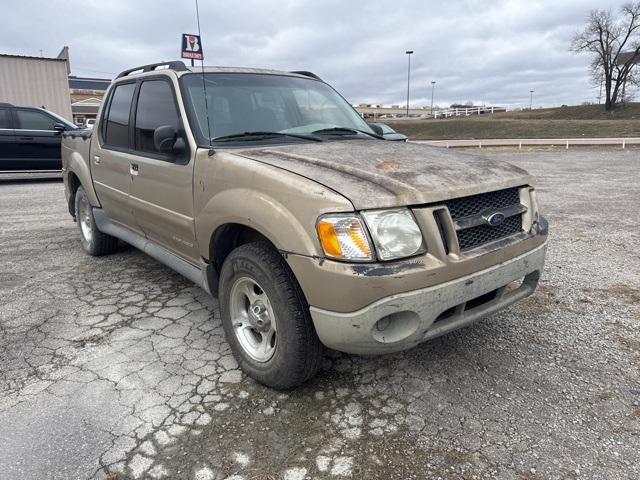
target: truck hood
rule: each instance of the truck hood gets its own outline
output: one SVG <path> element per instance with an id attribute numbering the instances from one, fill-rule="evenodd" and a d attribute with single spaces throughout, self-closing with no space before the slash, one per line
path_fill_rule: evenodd
<path id="1" fill-rule="evenodd" d="M 345 140 L 309 144 L 265 147 L 242 150 L 236 154 L 296 173 L 322 184 L 348 198 L 357 210 L 424 204 L 532 183 L 532 179 L 527 172 L 510 164 L 437 147 L 417 144 L 366 140 Z"/>

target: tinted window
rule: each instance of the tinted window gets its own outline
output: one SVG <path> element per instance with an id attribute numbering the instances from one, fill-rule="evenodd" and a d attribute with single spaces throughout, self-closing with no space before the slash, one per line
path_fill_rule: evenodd
<path id="1" fill-rule="evenodd" d="M 154 132 L 157 127 L 162 126 L 169 125 L 179 129 L 179 117 L 172 90 L 169 83 L 161 80 L 155 81 L 146 81 L 141 84 L 136 113 L 135 128 L 135 148 L 138 150 L 151 153 L 159 153 L 154 146 Z"/>
<path id="2" fill-rule="evenodd" d="M 134 83 L 120 85 L 115 88 L 106 120 L 106 128 L 104 136 L 105 143 L 111 146 L 126 148 L 129 146 L 129 112 L 135 87 Z"/>
<path id="3" fill-rule="evenodd" d="M 7 109 L 0 109 L 0 129 L 8 129 L 12 128 L 11 126 L 10 115 L 10 111 Z"/>
<path id="4" fill-rule="evenodd" d="M 41 112 L 30 110 L 15 109 L 15 111 L 17 118 L 17 129 L 36 130 L 53 130 L 53 127 L 56 122 L 53 118 Z"/>

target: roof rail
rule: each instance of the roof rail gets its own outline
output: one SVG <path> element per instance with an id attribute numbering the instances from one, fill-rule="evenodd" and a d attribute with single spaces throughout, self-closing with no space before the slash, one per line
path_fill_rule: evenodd
<path id="1" fill-rule="evenodd" d="M 311 72 L 307 71 L 292 71 L 289 73 L 296 74 L 306 76 L 314 79 L 322 81 L 322 79 L 317 75 Z"/>
<path id="2" fill-rule="evenodd" d="M 133 68 L 123 71 L 115 78 L 119 78 L 127 76 L 133 73 L 141 73 L 146 72 L 153 71 L 161 67 L 165 67 L 168 69 L 176 71 L 187 71 L 188 69 L 182 61 L 171 61 L 167 62 L 163 62 L 146 65 Z"/>
<path id="3" fill-rule="evenodd" d="M 0 107 L 14 107 L 14 105 L 13 104 L 0 102 Z"/>

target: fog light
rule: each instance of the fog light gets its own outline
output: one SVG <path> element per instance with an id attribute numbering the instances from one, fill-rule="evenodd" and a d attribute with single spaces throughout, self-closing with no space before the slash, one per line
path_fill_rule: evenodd
<path id="1" fill-rule="evenodd" d="M 389 326 L 391 322 L 391 317 L 389 316 L 385 316 L 376 322 L 375 326 L 378 331 L 382 331 L 386 330 Z"/>
<path id="2" fill-rule="evenodd" d="M 405 339 L 415 333 L 420 323 L 418 313 L 411 311 L 401 311 L 392 313 L 381 318 L 374 324 L 371 332 L 373 339 L 381 343 L 394 343 Z"/>

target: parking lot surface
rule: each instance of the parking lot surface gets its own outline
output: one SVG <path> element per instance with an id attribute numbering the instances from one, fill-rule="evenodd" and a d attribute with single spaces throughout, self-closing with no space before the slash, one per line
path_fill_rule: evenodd
<path id="1" fill-rule="evenodd" d="M 186 280 L 126 244 L 113 256 L 92 259 L 81 251 L 77 229 L 66 209 L 61 181 L 0 182 L 0 479 L 162 478 L 208 480 L 339 478 L 377 479 L 472 478 L 527 479 L 640 479 L 640 151 L 607 148 L 515 152 L 508 150 L 480 151 L 522 166 L 538 177 L 538 199 L 551 227 L 547 266 L 536 295 L 487 320 L 397 355 L 368 358 L 328 352 L 322 372 L 304 387 L 285 393 L 271 391 L 246 378 L 238 369 L 224 340 L 216 301 Z"/>

